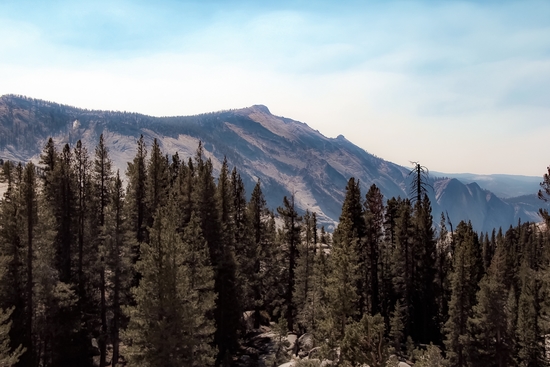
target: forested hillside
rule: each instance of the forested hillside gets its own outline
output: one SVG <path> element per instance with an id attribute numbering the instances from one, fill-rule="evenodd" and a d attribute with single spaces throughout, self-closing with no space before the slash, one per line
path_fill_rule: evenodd
<path id="1" fill-rule="evenodd" d="M 444 218 L 434 220 L 430 200 L 421 187 L 412 198 L 385 198 L 374 183 L 365 194 L 355 177 L 346 182 L 339 223 L 332 236 L 317 224 L 316 212 L 298 213 L 293 195 L 281 197 L 277 211 L 269 211 L 263 192 L 263 182 L 259 179 L 248 196 L 238 169 L 222 162 L 217 178 L 201 142 L 191 158 L 165 154 L 155 139 L 150 146 L 140 136 L 125 174 L 115 169 L 102 135 L 92 152 L 80 141 L 58 150 L 50 138 L 40 156 L 40 165 L 3 163 L 2 177 L 8 188 L 0 204 L 0 365 L 35 366 L 276 366 L 294 357 L 298 366 L 320 366 L 322 361 L 340 366 L 395 366 L 405 360 L 418 366 L 546 366 L 545 335 L 549 334 L 550 247 L 546 225 L 528 223 L 478 234 L 470 223 L 460 222 L 455 227 Z M 251 340 L 263 331 L 276 346 L 268 354 L 258 350 Z M 289 350 L 284 346 L 287 331 L 304 337 Z"/>
<path id="2" fill-rule="evenodd" d="M 89 110 L 13 95 L 0 96 L 0 158 L 17 162 L 38 162 L 41 150 L 51 136 L 59 151 L 66 144 L 75 145 L 78 140 L 88 147 L 96 146 L 100 135 L 104 136 L 104 143 L 110 150 L 113 166 L 119 169 L 123 179 L 128 161 L 133 158 L 136 140 L 143 134 L 145 143 L 151 146 L 155 139 L 164 152 L 171 155 L 177 152 L 183 157 L 192 156 L 200 140 L 203 144 L 204 156 L 212 160 L 213 174 L 218 175 L 225 158 L 229 165 L 238 167 L 247 192 L 251 193 L 258 179 L 261 179 L 267 205 L 274 211 L 284 196 L 294 196 L 297 212 L 315 211 L 319 220 L 331 233 L 338 221 L 345 186 L 350 177 L 355 177 L 364 192 L 375 183 L 386 198 L 407 196 L 410 183 L 409 169 L 370 154 L 342 136 L 328 138 L 303 123 L 271 114 L 267 107 L 259 105 L 236 110 L 215 112 L 193 116 L 155 117 L 127 112 Z M 432 175 L 430 184 L 436 189 L 428 192 L 435 214 L 447 213 L 452 223 L 469 220 L 476 231 L 490 231 L 496 227 L 507 227 L 522 222 L 538 220 L 538 208 L 532 204 L 536 199 L 536 184 L 531 192 L 498 183 L 499 191 L 507 191 L 510 197 L 529 194 L 520 199 L 513 198 L 504 200 L 474 182 L 464 183 L 455 179 L 447 179 L 440 173 L 441 179 Z"/>

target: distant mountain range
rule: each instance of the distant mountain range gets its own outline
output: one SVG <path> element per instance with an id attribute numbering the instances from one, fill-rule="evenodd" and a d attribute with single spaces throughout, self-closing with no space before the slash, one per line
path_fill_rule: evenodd
<path id="1" fill-rule="evenodd" d="M 499 174 L 485 175 L 466 173 L 450 174 L 431 171 L 431 175 L 435 177 L 443 177 L 456 178 L 465 184 L 475 182 L 479 184 L 482 188 L 490 191 L 501 198 L 509 198 L 526 195 L 531 195 L 539 190 L 542 177 L 531 176 L 513 175 Z M 544 173 L 544 168 L 542 168 L 540 173 Z"/>
<path id="2" fill-rule="evenodd" d="M 352 176 L 360 180 L 364 195 L 373 182 L 379 187 L 386 198 L 408 195 L 410 169 L 381 159 L 356 146 L 341 135 L 336 138 L 327 138 L 304 123 L 272 115 L 266 106 L 258 105 L 247 108 L 189 116 L 167 117 L 153 117 L 135 113 L 89 110 L 13 95 L 0 96 L 0 158 L 18 161 L 36 161 L 50 135 L 58 145 L 69 143 L 73 145 L 81 138 L 91 156 L 102 132 L 115 165 L 121 172 L 125 172 L 127 164 L 135 156 L 137 140 L 142 133 L 148 145 L 156 138 L 165 154 L 179 153 L 181 159 L 193 156 L 199 141 L 203 142 L 207 157 L 212 159 L 215 171 L 219 170 L 225 155 L 231 166 L 236 166 L 242 177 L 249 194 L 259 177 L 269 206 L 275 208 L 281 205 L 283 196 L 294 194 L 297 208 L 317 212 L 320 221 L 330 230 L 338 222 L 347 181 Z M 538 177 L 497 175 L 483 176 L 467 174 L 448 174 L 432 172 L 430 178 L 434 190 L 430 192 L 435 223 L 439 221 L 440 214 L 445 211 L 455 226 L 461 220 L 470 220 L 478 232 L 500 227 L 506 229 L 520 221 L 539 221 L 538 208 L 547 205 L 536 198 Z"/>

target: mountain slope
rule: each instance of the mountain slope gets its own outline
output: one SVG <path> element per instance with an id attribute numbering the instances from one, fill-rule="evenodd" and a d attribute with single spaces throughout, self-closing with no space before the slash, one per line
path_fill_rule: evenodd
<path id="1" fill-rule="evenodd" d="M 510 175 L 500 174 L 484 175 L 464 173 L 454 174 L 435 172 L 430 172 L 434 176 L 456 178 L 466 184 L 474 182 L 478 183 L 482 188 L 490 191 L 499 197 L 504 199 L 536 193 L 540 187 L 541 177 L 526 176 L 518 175 Z M 544 168 L 540 171 L 544 173 Z"/>
<path id="2" fill-rule="evenodd" d="M 88 110 L 22 97 L 9 95 L 0 97 L 0 158 L 22 161 L 32 160 L 36 161 L 48 137 L 52 136 L 57 144 L 74 144 L 81 138 L 91 154 L 102 132 L 117 168 L 124 172 L 128 161 L 135 155 L 136 141 L 142 133 L 148 145 L 157 137 L 163 150 L 167 154 L 178 153 L 182 159 L 193 156 L 199 141 L 203 142 L 207 157 L 212 159 L 215 170 L 219 169 L 225 156 L 231 166 L 237 166 L 249 194 L 257 179 L 261 180 L 268 205 L 273 208 L 281 205 L 283 195 L 294 195 L 299 209 L 317 211 L 320 222 L 331 228 L 338 221 L 347 181 L 352 176 L 360 180 L 364 195 L 372 183 L 378 185 L 385 197 L 407 196 L 408 169 L 376 157 L 356 146 L 343 137 L 328 138 L 300 122 L 272 115 L 267 107 L 259 105 L 242 109 L 191 116 L 167 117 L 158 118 L 132 113 Z M 433 182 L 435 192 L 431 194 L 435 217 L 446 210 L 454 224 L 463 219 L 470 220 L 478 230 L 489 230 L 496 226 L 507 226 L 516 222 L 532 212 L 532 202 L 526 210 L 524 202 L 506 202 L 472 184 L 466 185 L 455 179 L 441 179 Z"/>

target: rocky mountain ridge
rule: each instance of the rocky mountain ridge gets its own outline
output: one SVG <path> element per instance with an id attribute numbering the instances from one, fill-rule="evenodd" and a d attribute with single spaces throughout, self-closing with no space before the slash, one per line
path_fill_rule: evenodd
<path id="1" fill-rule="evenodd" d="M 224 158 L 241 173 L 248 194 L 257 179 L 261 180 L 268 205 L 273 208 L 281 205 L 283 196 L 294 195 L 298 209 L 317 212 L 320 222 L 330 229 L 337 223 L 347 181 L 352 176 L 360 180 L 364 195 L 372 183 L 378 185 L 385 197 L 406 197 L 409 183 L 409 169 L 381 159 L 356 146 L 342 136 L 327 138 L 304 123 L 272 115 L 267 107 L 258 105 L 247 108 L 202 114 L 194 116 L 152 117 L 135 113 L 89 110 L 13 95 L 0 96 L 0 158 L 18 161 L 36 160 L 50 135 L 59 146 L 68 143 L 72 145 L 81 139 L 91 154 L 102 132 L 116 167 L 125 173 L 127 162 L 132 160 L 135 154 L 137 140 L 142 133 L 148 145 L 156 138 L 165 154 L 178 153 L 183 160 L 193 156 L 199 141 L 203 142 L 207 157 L 212 159 L 215 170 L 219 169 Z M 456 178 L 431 178 L 434 189 L 430 194 L 436 223 L 441 212 L 446 212 L 455 226 L 461 220 L 470 220 L 478 231 L 488 231 L 495 227 L 507 227 L 520 221 L 538 221 L 537 210 L 545 204 L 536 200 L 535 193 L 517 198 L 502 199 L 473 182 L 465 184 Z"/>

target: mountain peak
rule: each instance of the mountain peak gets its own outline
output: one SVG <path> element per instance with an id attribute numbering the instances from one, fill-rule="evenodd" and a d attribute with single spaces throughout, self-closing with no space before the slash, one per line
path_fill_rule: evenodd
<path id="1" fill-rule="evenodd" d="M 258 112 L 271 115 L 271 113 L 267 106 L 259 104 L 260 105 L 254 105 L 250 107 L 250 109 L 256 111 L 254 112 Z"/>
<path id="2" fill-rule="evenodd" d="M 345 136 L 341 134 L 337 136 L 336 139 L 338 141 L 350 142 L 345 138 Z"/>

